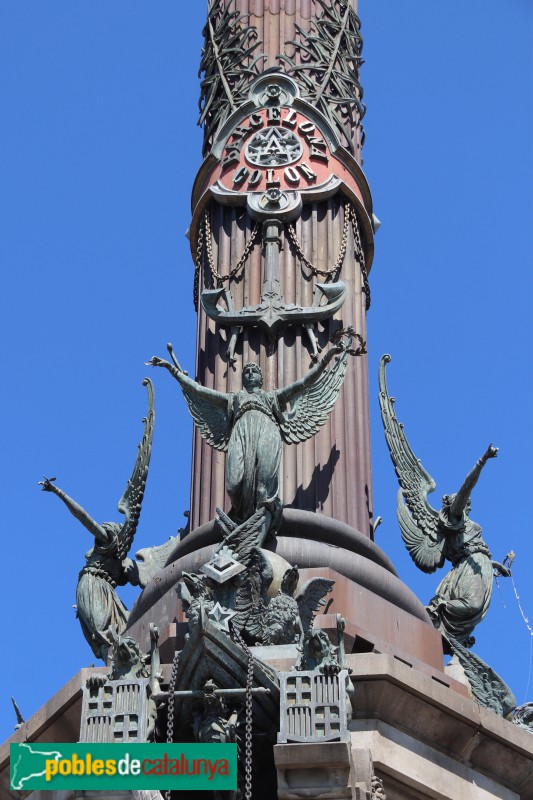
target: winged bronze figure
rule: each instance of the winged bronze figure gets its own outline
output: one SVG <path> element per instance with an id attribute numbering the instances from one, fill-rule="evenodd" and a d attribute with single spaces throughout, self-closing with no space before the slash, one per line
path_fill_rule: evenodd
<path id="1" fill-rule="evenodd" d="M 227 453 L 226 470 L 226 488 L 232 504 L 229 516 L 238 523 L 246 522 L 260 507 L 270 508 L 274 519 L 273 530 L 282 505 L 278 495 L 278 473 L 283 442 L 292 444 L 305 441 L 314 435 L 325 422 L 336 400 L 344 380 L 349 354 L 359 354 L 351 349 L 352 336 L 338 342 L 328 352 L 304 377 L 284 388 L 272 391 L 263 391 L 263 376 L 259 365 L 246 363 L 242 372 L 243 389 L 239 392 L 227 394 L 204 387 L 189 377 L 180 367 L 174 355 L 171 345 L 167 345 L 173 363 L 154 356 L 147 364 L 166 368 L 179 383 L 192 416 L 201 434 L 212 447 Z M 336 358 L 333 367 L 326 368 Z"/>
<path id="2" fill-rule="evenodd" d="M 396 417 L 393 398 L 388 395 L 385 371 L 391 356 L 385 354 L 380 361 L 379 378 L 381 414 L 387 443 L 399 482 L 397 513 L 403 540 L 415 564 L 424 572 L 431 573 L 443 566 L 447 559 L 454 566 L 441 582 L 427 608 L 433 623 L 447 639 L 451 638 L 468 647 L 474 643 L 471 633 L 488 611 L 492 593 L 494 574 L 509 576 L 509 570 L 501 564 L 493 561 L 488 547 L 482 536 L 482 528 L 470 518 L 470 495 L 487 461 L 497 455 L 498 449 L 490 445 L 469 473 L 457 493 L 444 495 L 441 510 L 433 509 L 427 496 L 435 490 L 436 484 L 412 451 L 405 434 L 403 426 Z"/>
<path id="3" fill-rule="evenodd" d="M 96 657 L 105 661 L 110 643 L 109 632 L 113 628 L 118 636 L 126 629 L 128 611 L 116 593 L 115 586 L 130 583 L 138 586 L 141 580 L 137 563 L 127 556 L 133 542 L 140 516 L 150 461 L 155 414 L 153 385 L 149 379 L 143 379 L 148 392 L 148 414 L 143 420 L 144 429 L 132 475 L 118 504 L 118 511 L 126 517 L 123 523 L 104 522 L 99 524 L 78 504 L 55 484 L 55 478 L 45 478 L 40 484 L 43 490 L 57 495 L 72 513 L 94 537 L 94 544 L 85 557 L 86 563 L 79 575 L 76 593 L 77 613 L 84 635 Z"/>

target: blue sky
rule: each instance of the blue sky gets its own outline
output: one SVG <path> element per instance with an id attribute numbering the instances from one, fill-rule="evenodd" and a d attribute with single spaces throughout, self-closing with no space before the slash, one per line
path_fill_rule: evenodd
<path id="1" fill-rule="evenodd" d="M 0 587 L 4 646 L 0 679 L 0 740 L 13 732 L 12 693 L 27 718 L 93 656 L 74 617 L 75 585 L 91 538 L 54 497 L 41 493 L 36 484 L 46 472 L 100 521 L 117 519 L 116 505 L 132 467 L 146 404 L 143 362 L 172 341 L 184 367 L 194 364 L 195 315 L 192 304 L 193 267 L 184 234 L 190 221 L 189 191 L 201 160 L 201 133 L 197 126 L 198 68 L 205 3 L 55 0 L 18 2 L 0 2 L 1 212 L 0 256 L 4 288 L 1 305 L 5 456 L 2 460 L 3 573 Z M 403 548 L 395 515 L 396 481 L 382 434 L 377 401 L 377 367 L 381 353 L 390 352 L 389 385 L 413 449 L 436 480 L 435 506 L 443 493 L 455 490 L 491 440 L 500 447 L 499 458 L 488 464 L 473 496 L 472 517 L 481 524 L 495 559 L 515 550 L 514 578 L 525 612 L 533 614 L 530 505 L 533 468 L 532 358 L 533 262 L 532 232 L 532 6 L 527 0 L 451 0 L 447 4 L 409 1 L 361 0 L 365 64 L 361 75 L 367 104 L 364 167 L 382 226 L 377 235 L 368 336 L 373 415 L 372 428 L 375 512 L 385 519 L 376 536 L 405 581 L 425 603 L 443 575 L 424 576 L 416 568 Z M 191 424 L 176 386 L 156 373 L 156 426 L 151 468 L 136 547 L 162 542 L 181 525 L 188 505 Z M 518 610 L 510 581 L 499 580 L 488 617 L 476 631 L 476 651 L 513 687 L 519 703 L 532 697 L 530 636 Z M 130 606 L 137 592 L 121 592 Z"/>

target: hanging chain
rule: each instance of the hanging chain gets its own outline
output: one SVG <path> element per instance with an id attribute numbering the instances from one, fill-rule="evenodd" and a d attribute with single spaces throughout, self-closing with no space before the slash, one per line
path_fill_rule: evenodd
<path id="1" fill-rule="evenodd" d="M 246 686 L 245 713 L 245 787 L 244 800 L 251 800 L 252 796 L 252 732 L 253 710 L 253 694 L 252 696 L 254 662 L 253 655 L 235 625 L 232 625 L 232 633 L 235 640 L 243 649 L 248 658 Z"/>
<path id="2" fill-rule="evenodd" d="M 296 236 L 296 230 L 294 224 L 288 224 L 287 229 L 288 235 L 294 247 L 299 260 L 314 274 L 329 277 L 338 272 L 343 264 L 347 248 L 349 224 L 351 217 L 351 206 L 346 204 L 344 211 L 343 231 L 339 253 L 336 262 L 331 268 L 324 270 L 317 267 L 309 261 L 303 252 L 302 247 Z"/>
<path id="3" fill-rule="evenodd" d="M 212 275 L 220 284 L 224 281 L 234 278 L 244 265 L 254 246 L 259 230 L 259 223 L 255 222 L 248 240 L 241 256 L 233 269 L 228 274 L 224 275 L 220 274 L 215 266 L 212 249 L 212 236 L 209 210 L 207 209 L 204 215 L 205 241 L 208 262 Z"/>
<path id="4" fill-rule="evenodd" d="M 354 207 L 349 203 L 345 203 L 344 212 L 343 229 L 339 253 L 334 265 L 330 268 L 325 270 L 319 268 L 310 261 L 305 255 L 296 234 L 296 230 L 294 224 L 287 224 L 287 230 L 288 236 L 301 263 L 314 274 L 328 278 L 337 273 L 341 269 L 347 252 L 348 232 L 351 222 L 354 241 L 355 256 L 360 266 L 363 284 L 362 290 L 365 295 L 365 309 L 369 310 L 371 303 L 371 294 L 364 254 L 357 217 Z M 241 256 L 233 269 L 226 275 L 220 274 L 215 265 L 212 247 L 212 234 L 209 209 L 205 210 L 199 229 L 196 253 L 193 295 L 195 309 L 198 310 L 200 269 L 202 265 L 204 249 L 207 255 L 207 260 L 210 271 L 219 286 L 235 277 L 243 267 L 255 245 L 259 230 L 259 222 L 255 223 Z"/>
<path id="5" fill-rule="evenodd" d="M 359 226 L 356 213 L 354 207 L 350 205 L 349 207 L 352 220 L 352 226 L 355 249 L 355 255 L 360 265 L 363 284 L 362 290 L 365 295 L 365 308 L 367 312 L 371 304 L 371 294 L 366 267 L 364 252 L 361 239 Z"/>
<path id="6" fill-rule="evenodd" d="M 217 281 L 219 286 L 225 281 L 230 280 L 242 269 L 255 244 L 259 230 L 259 223 L 255 222 L 251 232 L 250 236 L 242 254 L 234 268 L 226 275 L 220 274 L 215 266 L 212 247 L 212 234 L 210 220 L 210 210 L 206 209 L 199 227 L 196 253 L 193 297 L 195 308 L 198 311 L 199 293 L 199 285 L 200 271 L 202 266 L 204 251 L 206 252 L 208 265 L 212 276 Z"/>
<path id="7" fill-rule="evenodd" d="M 168 707 L 167 714 L 167 744 L 172 744 L 174 735 L 174 722 L 175 700 L 174 695 L 179 661 L 180 651 L 176 650 L 172 664 L 171 674 L 169 682 Z M 165 793 L 165 800 L 171 800 L 171 790 L 167 790 Z"/>
<path id="8" fill-rule="evenodd" d="M 199 229 L 196 253 L 193 292 L 193 300 L 196 311 L 198 311 L 199 295 L 199 285 L 200 271 L 202 264 L 204 248 L 205 234 L 205 226 L 204 219 L 202 219 Z"/>
<path id="9" fill-rule="evenodd" d="M 313 274 L 328 278 L 338 272 L 343 264 L 347 250 L 348 234 L 349 227 L 351 222 L 353 232 L 355 255 L 360 266 L 363 284 L 362 290 L 366 297 L 365 305 L 367 312 L 370 307 L 371 300 L 369 283 L 365 263 L 364 251 L 362 245 L 357 217 L 354 207 L 349 203 L 345 203 L 344 211 L 343 231 L 339 253 L 334 265 L 330 269 L 322 270 L 308 260 L 296 235 L 296 230 L 293 224 L 287 224 L 287 233 L 299 259 Z"/>

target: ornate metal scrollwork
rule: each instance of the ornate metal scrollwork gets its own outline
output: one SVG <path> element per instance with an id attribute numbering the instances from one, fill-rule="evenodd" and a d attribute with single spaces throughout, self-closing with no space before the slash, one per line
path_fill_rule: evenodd
<path id="1" fill-rule="evenodd" d="M 361 57 L 363 42 L 360 32 L 360 21 L 347 0 L 335 2 L 316 0 L 323 10 L 322 16 L 312 22 L 309 32 L 296 24 L 297 39 L 287 43 L 295 48 L 299 59 L 282 54 L 278 57 L 286 72 L 298 82 L 302 96 L 322 112 L 342 135 L 344 145 L 353 153 L 352 132 L 358 125 L 361 129 L 361 147 L 364 139 L 361 122 L 366 110 L 362 102 L 363 90 L 359 80 L 359 69 L 363 61 Z"/>
<path id="2" fill-rule="evenodd" d="M 200 115 L 198 124 L 204 127 L 204 141 L 203 156 L 207 155 L 217 132 L 230 114 L 247 98 L 250 84 L 259 73 L 255 66 L 265 57 L 261 55 L 253 55 L 261 43 L 258 39 L 255 27 L 242 23 L 249 17 L 236 11 L 231 11 L 222 0 L 209 0 L 207 22 L 203 32 L 205 41 L 200 65 L 199 74 L 202 78 L 199 105 Z"/>

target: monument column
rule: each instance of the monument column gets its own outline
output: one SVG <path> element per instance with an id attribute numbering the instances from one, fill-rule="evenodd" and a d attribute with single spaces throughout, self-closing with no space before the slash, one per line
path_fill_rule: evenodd
<path id="1" fill-rule="evenodd" d="M 200 122 L 204 127 L 204 161 L 194 186 L 192 201 L 191 248 L 196 267 L 195 301 L 198 309 L 196 378 L 202 385 L 225 392 L 240 391 L 242 366 L 249 361 L 261 365 L 267 391 L 301 378 L 338 329 L 352 327 L 360 336 L 354 347 L 366 339 L 366 313 L 370 299 L 367 277 L 373 256 L 372 204 L 368 186 L 361 170 L 362 118 L 364 111 L 358 73 L 362 43 L 354 0 L 338 2 L 315 0 L 210 0 L 201 68 Z M 372 536 L 372 494 L 370 456 L 367 361 L 365 356 L 350 360 L 344 386 L 329 418 L 314 438 L 284 449 L 280 473 L 280 494 L 283 505 L 328 515 Z M 194 432 L 191 501 L 191 530 L 216 517 L 216 507 L 230 508 L 224 487 L 225 457 Z M 269 202 L 278 227 L 266 225 Z"/>

